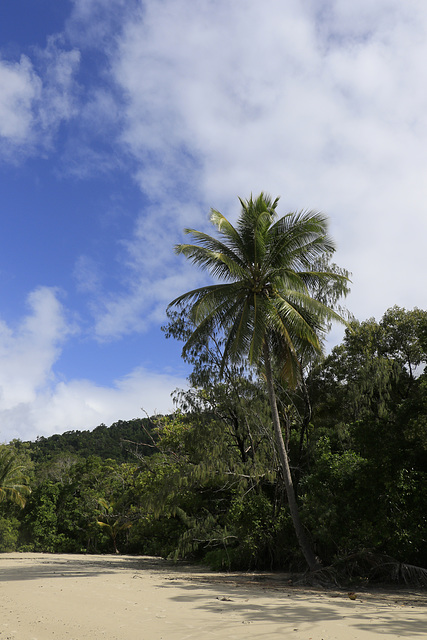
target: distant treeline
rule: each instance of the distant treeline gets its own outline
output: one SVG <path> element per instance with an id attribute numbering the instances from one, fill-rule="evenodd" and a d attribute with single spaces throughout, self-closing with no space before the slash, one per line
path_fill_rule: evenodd
<path id="1" fill-rule="evenodd" d="M 104 423 L 92 430 L 78 431 L 68 431 L 62 434 L 57 434 L 47 437 L 38 437 L 36 441 L 23 443 L 31 452 L 32 460 L 37 464 L 51 460 L 62 454 L 68 454 L 86 458 L 94 455 L 103 458 L 110 458 L 120 462 L 127 462 L 134 459 L 134 453 L 149 455 L 151 448 L 144 443 L 152 444 L 154 422 L 149 418 L 143 418 L 124 421 L 120 420 L 107 427 Z"/>

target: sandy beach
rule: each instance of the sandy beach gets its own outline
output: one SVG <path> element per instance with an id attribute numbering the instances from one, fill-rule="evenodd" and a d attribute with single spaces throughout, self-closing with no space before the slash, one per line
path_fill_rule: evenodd
<path id="1" fill-rule="evenodd" d="M 185 565 L 174 565 L 159 558 L 118 556 L 24 554 L 0 554 L 0 640 L 206 640 L 211 639 L 244 640 L 248 639 L 283 640 L 384 640 L 394 638 L 427 638 L 427 593 L 408 590 L 368 590 L 356 594 L 356 600 L 351 600 L 346 592 L 293 586 L 288 584 L 286 576 L 278 574 L 220 574 Z"/>

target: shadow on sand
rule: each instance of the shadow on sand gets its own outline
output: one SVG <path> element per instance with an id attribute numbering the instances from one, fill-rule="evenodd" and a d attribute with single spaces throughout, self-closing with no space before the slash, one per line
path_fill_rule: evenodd
<path id="1" fill-rule="evenodd" d="M 300 624 L 309 622 L 316 624 L 344 619 L 349 628 L 362 631 L 367 631 L 380 637 L 384 635 L 409 638 L 426 637 L 427 625 L 427 595 L 401 590 L 372 590 L 368 593 L 359 595 L 355 601 L 349 600 L 346 592 L 293 588 L 276 580 L 264 585 L 260 582 L 251 583 L 239 581 L 217 581 L 214 576 L 198 580 L 196 576 L 180 578 L 169 578 L 170 582 L 163 585 L 166 589 L 170 586 L 181 591 L 181 595 L 172 595 L 171 599 L 182 603 L 190 601 L 202 610 L 222 613 L 226 610 L 240 615 L 246 623 L 255 622 L 270 622 L 277 625 L 285 622 L 297 628 Z M 420 619 L 419 607 L 424 607 L 426 616 Z M 212 590 L 212 599 L 206 599 L 206 590 Z M 265 598 L 271 595 L 271 602 L 265 603 Z"/>
<path id="2" fill-rule="evenodd" d="M 296 628 L 303 623 L 319 624 L 344 619 L 347 628 L 381 636 L 385 635 L 406 638 L 426 637 L 426 616 L 420 617 L 420 607 L 424 607 L 427 615 L 427 594 L 400 590 L 373 590 L 359 594 L 356 601 L 350 601 L 345 592 L 293 587 L 288 582 L 285 575 L 219 574 L 183 563 L 173 563 L 160 558 L 125 556 L 63 555 L 34 554 L 1 554 L 0 559 L 0 582 L 64 578 L 90 578 L 122 571 L 129 571 L 133 578 L 143 577 L 146 571 L 158 578 L 156 588 L 170 590 L 169 599 L 183 604 L 191 602 L 192 606 L 215 615 L 229 612 L 239 616 L 244 623 L 269 622 L 278 625 L 285 622 Z"/>
<path id="3" fill-rule="evenodd" d="M 118 570 L 141 571 L 162 571 L 171 570 L 172 564 L 160 558 L 105 555 L 78 555 L 36 554 L 26 553 L 24 554 L 0 554 L 0 582 L 33 580 L 58 577 L 63 578 L 86 578 L 113 573 Z"/>

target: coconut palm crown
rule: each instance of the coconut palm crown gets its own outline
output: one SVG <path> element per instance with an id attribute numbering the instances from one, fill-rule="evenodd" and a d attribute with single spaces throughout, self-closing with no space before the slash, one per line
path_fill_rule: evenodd
<path id="1" fill-rule="evenodd" d="M 322 344 L 321 339 L 328 321 L 333 320 L 344 321 L 335 311 L 312 296 L 313 291 L 339 285 L 344 295 L 348 290 L 348 278 L 328 270 L 317 271 L 312 267 L 319 259 L 335 250 L 334 243 L 327 233 L 328 219 L 324 214 L 311 211 L 291 213 L 279 218 L 276 212 L 279 198 L 273 200 L 262 192 L 256 199 L 240 200 L 243 209 L 235 227 L 217 210 L 211 209 L 210 221 L 218 230 L 219 238 L 191 229 L 184 229 L 194 240 L 196 244 L 180 244 L 175 247 L 176 253 L 183 254 L 196 265 L 222 282 L 196 289 L 179 296 L 170 305 L 191 306 L 191 319 L 197 327 L 184 348 L 188 348 L 214 325 L 222 327 L 227 336 L 223 358 L 235 360 L 246 355 L 251 365 L 262 361 L 266 340 L 280 367 L 281 375 L 294 386 L 297 382 L 301 363 L 308 357 L 321 352 Z"/>

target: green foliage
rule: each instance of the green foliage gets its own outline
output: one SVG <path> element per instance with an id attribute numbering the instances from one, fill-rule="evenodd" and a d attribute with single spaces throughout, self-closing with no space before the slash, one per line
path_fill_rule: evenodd
<path id="1" fill-rule="evenodd" d="M 109 538 L 104 536 L 97 522 L 100 518 L 100 502 L 117 504 L 122 509 L 127 509 L 128 492 L 133 482 L 134 465 L 120 464 L 113 460 L 103 460 L 93 456 L 85 460 L 76 462 L 59 481 L 47 478 L 42 480 L 34 490 L 25 510 L 20 541 L 27 548 L 31 547 L 36 551 L 54 552 L 93 551 L 107 551 L 111 543 Z"/>
<path id="2" fill-rule="evenodd" d="M 151 421 L 132 435 L 132 461 L 82 455 L 80 450 L 61 445 L 60 436 L 43 451 L 17 440 L 2 449 L 5 461 L 13 461 L 5 486 L 31 486 L 24 509 L 19 501 L 3 500 L 0 505 L 0 551 L 89 552 L 110 553 L 115 551 L 203 561 L 218 569 L 301 569 L 304 565 L 290 515 L 277 458 L 271 455 L 271 417 L 265 400 L 263 382 L 255 372 L 236 364 L 220 373 L 222 354 L 221 340 L 215 333 L 216 347 L 208 340 L 188 355 L 194 368 L 193 388 L 179 396 L 183 410 Z M 395 579 L 407 580 L 421 574 L 414 565 L 427 566 L 427 429 L 426 312 L 407 312 L 394 306 L 380 321 L 353 322 L 343 341 L 325 360 L 310 370 L 306 387 L 277 386 L 280 411 L 291 458 L 303 526 L 311 532 L 311 544 L 326 563 L 332 563 L 331 575 L 340 570 L 351 576 L 383 576 L 380 559 L 385 556 Z M 181 333 L 184 316 L 173 316 L 168 331 Z"/>
<path id="3" fill-rule="evenodd" d="M 342 343 L 311 375 L 308 382 L 313 406 L 313 421 L 317 427 L 312 433 L 310 445 L 310 471 L 301 482 L 305 509 L 313 521 L 318 523 L 318 545 L 325 549 L 327 558 L 367 548 L 414 563 L 427 565 L 426 544 L 427 539 L 425 473 L 427 467 L 426 394 L 426 373 L 420 373 L 427 360 L 427 356 L 421 337 L 427 314 L 419 310 L 408 312 L 393 306 L 384 316 L 380 323 L 370 320 L 363 323 L 353 322 Z"/>
<path id="4" fill-rule="evenodd" d="M 57 508 L 62 486 L 49 481 L 36 488 L 29 499 L 23 520 L 23 535 L 22 542 L 25 546 L 25 550 L 51 552 L 64 551 L 69 550 L 62 547 L 65 539 L 60 533 L 58 527 L 58 515 Z"/>
<path id="5" fill-rule="evenodd" d="M 231 505 L 228 518 L 230 526 L 235 533 L 237 542 L 234 548 L 228 553 L 230 568 L 243 570 L 268 568 L 277 569 L 290 564 L 292 558 L 301 558 L 291 520 L 288 510 L 275 504 L 265 493 L 258 492 L 247 495 L 236 496 Z"/>
<path id="6" fill-rule="evenodd" d="M 316 458 L 312 472 L 304 477 L 300 484 L 301 497 L 306 518 L 316 532 L 316 547 L 325 559 L 330 560 L 338 553 L 346 553 L 362 547 L 374 545 L 372 524 L 373 511 L 366 499 L 367 479 L 371 476 L 367 471 L 368 461 L 353 451 L 331 452 L 330 441 L 326 438 L 318 441 Z"/>
<path id="7" fill-rule="evenodd" d="M 0 512 L 0 553 L 11 552 L 16 551 L 19 531 L 20 522 L 16 516 L 3 516 Z"/>
<path id="8" fill-rule="evenodd" d="M 183 350 L 183 359 L 194 367 L 189 377 L 190 390 L 176 390 L 174 396 L 175 402 L 197 428 L 191 430 L 191 437 L 200 440 L 198 433 L 202 430 L 212 430 L 211 440 L 214 447 L 221 443 L 221 450 L 212 451 L 212 457 L 219 461 L 232 456 L 243 464 L 251 461 L 253 474 L 258 460 L 266 457 L 267 451 L 272 448 L 269 439 L 269 432 L 265 425 L 269 423 L 269 408 L 265 392 L 253 369 L 243 364 L 234 364 L 228 361 L 223 367 L 225 340 L 221 333 L 212 329 L 209 334 L 192 346 Z M 191 321 L 186 310 L 179 312 L 168 310 L 169 323 L 163 328 L 168 338 L 173 337 L 186 343 L 194 330 L 194 325 Z"/>

